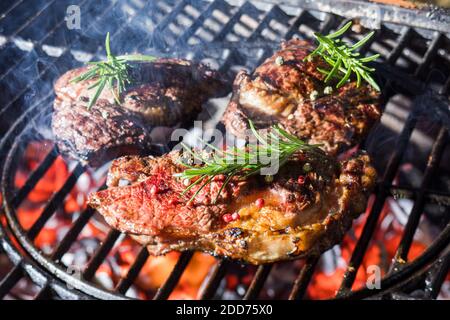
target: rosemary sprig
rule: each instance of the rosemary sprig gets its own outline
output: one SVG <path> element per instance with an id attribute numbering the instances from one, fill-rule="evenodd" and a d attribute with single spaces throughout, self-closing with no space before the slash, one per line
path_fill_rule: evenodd
<path id="1" fill-rule="evenodd" d="M 204 187 L 211 183 L 216 176 L 224 175 L 225 179 L 213 203 L 216 202 L 221 192 L 234 176 L 243 179 L 261 172 L 262 168 L 268 168 L 272 164 L 261 161 L 263 156 L 267 156 L 278 159 L 280 167 L 284 165 L 292 155 L 300 151 L 307 152 L 320 156 L 324 153 L 317 147 L 320 145 L 310 145 L 297 137 L 287 132 L 278 125 L 274 125 L 266 137 L 261 136 L 257 131 L 251 121 L 249 121 L 250 128 L 259 143 L 257 144 L 249 144 L 245 149 L 239 149 L 235 147 L 230 150 L 221 150 L 214 146 L 203 141 L 204 144 L 212 149 L 213 153 L 196 152 L 187 146 L 183 144 L 184 150 L 193 158 L 203 163 L 198 166 L 191 165 L 184 162 L 180 162 L 188 168 L 182 172 L 174 175 L 179 178 L 194 181 L 187 186 L 181 195 L 184 195 L 195 186 L 201 184 L 197 190 L 188 201 L 188 203 L 194 199 Z"/>
<path id="2" fill-rule="evenodd" d="M 367 66 L 366 63 L 376 60 L 381 55 L 377 54 L 367 57 L 360 57 L 360 53 L 355 51 L 368 42 L 370 38 L 374 35 L 373 31 L 368 34 L 356 43 L 350 46 L 344 42 L 339 38 L 351 27 L 352 23 L 351 21 L 335 32 L 325 36 L 315 32 L 315 37 L 319 43 L 318 47 L 304 59 L 310 59 L 312 56 L 319 55 L 332 67 L 329 71 L 318 67 L 318 71 L 326 75 L 324 82 L 326 83 L 332 78 L 342 76 L 336 86 L 338 88 L 344 85 L 353 73 L 356 75 L 357 87 L 359 87 L 362 79 L 368 82 L 374 88 L 380 92 L 379 86 L 372 77 L 371 73 L 376 70 Z"/>
<path id="3" fill-rule="evenodd" d="M 110 89 L 114 96 L 115 101 L 120 105 L 120 94 L 125 90 L 125 86 L 132 82 L 129 72 L 129 70 L 132 66 L 129 62 L 152 61 L 156 59 L 154 56 L 142 55 L 129 55 L 115 56 L 111 53 L 110 44 L 110 36 L 108 31 L 105 41 L 105 46 L 107 57 L 107 61 L 102 61 L 88 62 L 87 64 L 93 66 L 83 74 L 70 80 L 74 83 L 94 79 L 98 80 L 87 89 L 91 89 L 98 88 L 90 101 L 88 107 L 89 110 L 94 105 L 104 88 L 107 87 Z"/>

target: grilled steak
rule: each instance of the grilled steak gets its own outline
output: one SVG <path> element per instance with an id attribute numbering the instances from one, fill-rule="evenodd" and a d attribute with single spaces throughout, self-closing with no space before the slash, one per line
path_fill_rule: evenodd
<path id="1" fill-rule="evenodd" d="M 122 93 L 120 105 L 116 104 L 112 92 L 108 89 L 104 89 L 96 102 L 89 111 L 87 107 L 96 90 L 89 88 L 97 79 L 72 84 L 72 79 L 86 72 L 87 67 L 70 70 L 58 79 L 54 86 L 56 95 L 52 125 L 60 152 L 67 154 L 83 161 L 89 161 L 91 165 L 96 165 L 119 155 L 135 153 L 141 150 L 147 150 L 152 144 L 152 131 L 156 128 L 172 128 L 186 124 L 197 116 L 207 99 L 224 95 L 228 90 L 226 83 L 216 72 L 203 65 L 180 59 L 160 59 L 149 63 L 138 63 L 131 70 L 131 78 L 135 80 L 126 91 Z"/>
<path id="2" fill-rule="evenodd" d="M 368 85 L 362 83 L 357 89 L 356 81 L 350 82 L 338 89 L 334 88 L 336 83 L 332 81 L 328 84 L 324 84 L 324 75 L 316 69 L 319 67 L 326 70 L 330 68 L 321 57 L 316 56 L 308 60 L 304 60 L 314 48 L 308 42 L 294 39 L 282 44 L 282 48 L 260 66 L 250 75 L 242 70 L 235 79 L 232 98 L 223 116 L 222 120 L 228 131 L 239 137 L 243 137 L 243 132 L 248 129 L 248 119 L 252 120 L 258 129 L 268 128 L 275 123 L 279 123 L 288 131 L 311 143 L 323 144 L 323 149 L 330 154 L 335 155 L 357 144 L 367 133 L 372 126 L 380 117 L 380 111 L 378 103 L 378 93 Z"/>
<path id="3" fill-rule="evenodd" d="M 367 155 L 361 154 L 340 163 L 326 155 L 297 154 L 275 175 L 269 184 L 263 176 L 252 176 L 243 181 L 236 178 L 227 184 L 214 203 L 225 178 L 218 176 L 209 184 L 189 204 L 188 200 L 198 189 L 198 185 L 189 190 L 184 196 L 180 195 L 186 187 L 185 182 L 173 175 L 185 169 L 180 163 L 181 152 L 175 151 L 159 158 L 128 156 L 114 160 L 108 176 L 108 189 L 90 195 L 89 204 L 100 212 L 111 226 L 131 235 L 139 242 L 146 245 L 150 253 L 158 255 L 174 250 L 198 250 L 255 264 L 259 264 L 319 254 L 340 241 L 354 218 L 365 210 L 368 194 L 374 184 L 376 174 Z M 312 169 L 304 169 L 307 161 Z M 126 180 L 129 184 L 123 185 Z"/>

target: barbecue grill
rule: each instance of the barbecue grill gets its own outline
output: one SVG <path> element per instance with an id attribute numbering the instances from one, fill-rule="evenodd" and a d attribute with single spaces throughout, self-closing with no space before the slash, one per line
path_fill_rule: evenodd
<path id="1" fill-rule="evenodd" d="M 125 0 L 79 1 L 81 29 L 67 29 L 66 9 L 73 1 L 43 1 L 5 0 L 0 3 L 1 80 L 0 129 L 1 133 L 0 158 L 2 207 L 0 213 L 0 257 L 6 257 L 9 268 L 0 279 L 0 298 L 11 296 L 12 290 L 24 277 L 36 287 L 35 299 L 57 298 L 70 299 L 124 299 L 150 255 L 143 246 L 115 287 L 107 288 L 94 281 L 95 274 L 115 245 L 122 240 L 121 233 L 111 228 L 79 275 L 67 270 L 63 257 L 75 243 L 84 227 L 95 218 L 95 211 L 89 208 L 83 210 L 69 225 L 66 233 L 51 252 L 45 252 L 34 242 L 48 222 L 61 206 L 82 175 L 92 169 L 80 163 L 70 163 L 70 175 L 50 197 L 32 225 L 25 229 L 18 219 L 19 208 L 56 161 L 58 154 L 54 145 L 19 188 L 15 183 L 15 178 L 22 162 L 28 145 L 39 140 L 51 141 L 49 122 L 53 98 L 52 82 L 62 73 L 89 60 L 100 60 L 104 51 L 103 42 L 106 31 L 111 31 L 113 49 L 119 53 L 132 52 L 183 57 L 207 62 L 231 78 L 242 68 L 253 69 L 276 50 L 281 40 L 296 37 L 311 39 L 314 32 L 328 33 L 353 18 L 359 28 L 375 28 L 376 36 L 362 51 L 382 54 L 377 66 L 377 79 L 383 83 L 382 101 L 384 107 L 400 98 L 407 106 L 390 114 L 387 106 L 385 114 L 391 120 L 383 123 L 391 132 L 390 147 L 380 147 L 380 130 L 375 129 L 362 146 L 375 156 L 380 178 L 366 220 L 347 265 L 336 299 L 372 298 L 405 299 L 432 299 L 437 297 L 447 276 L 450 264 L 450 235 L 449 212 L 450 200 L 449 165 L 447 144 L 450 125 L 450 15 L 448 11 L 434 7 L 412 10 L 360 1 L 245 1 L 223 0 L 205 1 L 175 0 L 153 1 Z M 401 197 L 410 200 L 413 205 L 407 216 L 396 255 L 379 288 L 352 290 L 353 285 L 387 200 Z M 430 245 L 415 259 L 408 261 L 408 255 L 417 229 L 424 215 L 428 215 L 430 206 L 441 212 L 440 227 Z M 227 274 L 236 263 L 228 260 L 217 260 L 203 283 L 199 299 L 222 298 L 219 288 Z M 303 299 L 321 258 L 313 257 L 303 262 L 287 294 L 288 299 Z M 166 299 L 172 293 L 193 256 L 193 252 L 184 252 L 179 257 L 169 276 L 155 293 L 153 299 Z M 258 298 L 275 265 L 264 265 L 257 268 L 243 296 L 244 300 Z M 395 182 L 399 169 L 407 158 L 417 162 L 422 178 L 417 183 Z M 105 171 L 100 169 L 95 176 L 99 182 L 105 177 Z M 360 36 L 356 27 L 351 35 L 355 40 Z M 427 137 L 419 141 L 424 131 Z M 219 102 L 216 113 L 221 113 Z"/>

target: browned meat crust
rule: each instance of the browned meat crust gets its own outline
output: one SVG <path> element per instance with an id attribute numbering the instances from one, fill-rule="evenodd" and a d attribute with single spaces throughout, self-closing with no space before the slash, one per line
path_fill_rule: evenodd
<path id="1" fill-rule="evenodd" d="M 199 250 L 255 264 L 259 264 L 319 254 L 340 241 L 354 218 L 364 211 L 369 193 L 375 182 L 375 170 L 371 167 L 369 157 L 362 154 L 340 163 L 325 155 L 319 157 L 300 154 L 283 166 L 270 184 L 261 176 L 253 176 L 244 181 L 234 180 L 226 186 L 214 205 L 213 201 L 224 181 L 220 176 L 201 191 L 192 203 L 187 204 L 187 200 L 197 191 L 196 186 L 184 196 L 179 195 L 185 188 L 184 182 L 172 175 L 184 169 L 179 163 L 180 153 L 172 152 L 160 158 L 130 156 L 117 159 L 113 163 L 108 176 L 108 189 L 92 194 L 88 203 L 100 212 L 111 226 L 131 235 L 139 242 L 147 245 L 151 254 L 163 254 L 172 250 Z M 239 219 L 229 222 L 224 222 L 224 214 L 239 213 Z M 303 168 L 307 161 L 314 170 L 306 172 Z M 127 180 L 131 185 L 119 186 L 122 180 Z"/>
<path id="2" fill-rule="evenodd" d="M 90 165 L 95 166 L 100 165 L 105 161 L 126 154 L 137 154 L 142 150 L 151 148 L 151 142 L 150 133 L 142 119 L 133 114 L 128 112 L 116 104 L 111 104 L 104 100 L 97 102 L 89 111 L 86 107 L 86 105 L 74 103 L 67 107 L 54 110 L 52 126 L 53 131 L 56 136 L 59 151 L 72 157 L 83 160 L 90 161 Z"/>
<path id="3" fill-rule="evenodd" d="M 330 69 L 328 65 L 319 57 L 315 57 L 310 61 L 303 61 L 313 49 L 309 42 L 298 40 L 291 40 L 282 44 L 282 48 L 260 66 L 250 75 L 244 71 L 239 72 L 234 82 L 233 95 L 222 119 L 227 130 L 239 137 L 248 129 L 248 119 L 252 120 L 258 129 L 268 128 L 275 123 L 280 124 L 288 131 L 311 143 L 323 144 L 323 149 L 330 154 L 335 155 L 357 144 L 368 132 L 381 115 L 378 103 L 378 94 L 372 87 L 363 83 L 358 89 L 355 82 L 351 82 L 338 89 L 334 89 L 335 83 L 324 84 L 324 77 L 316 68 Z M 331 89 L 333 93 L 325 93 Z"/>
<path id="4" fill-rule="evenodd" d="M 226 94 L 228 90 L 225 80 L 220 77 L 217 72 L 210 69 L 204 65 L 181 59 L 159 59 L 153 62 L 136 64 L 131 71 L 134 82 L 122 95 L 122 102 L 120 106 L 115 103 L 113 95 L 109 89 L 104 90 L 91 110 L 86 109 L 95 91 L 87 89 L 97 80 L 74 83 L 69 82 L 87 70 L 87 67 L 70 70 L 58 79 L 54 86 L 56 95 L 52 125 L 60 152 L 83 161 L 89 161 L 91 165 L 98 165 L 116 156 L 135 153 L 149 148 L 152 144 L 151 133 L 155 127 L 163 127 L 172 128 L 185 124 L 194 119 L 201 110 L 203 104 L 208 99 Z"/>

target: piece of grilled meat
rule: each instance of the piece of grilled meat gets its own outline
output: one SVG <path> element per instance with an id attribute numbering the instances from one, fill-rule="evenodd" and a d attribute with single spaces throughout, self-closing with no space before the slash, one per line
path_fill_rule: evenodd
<path id="1" fill-rule="evenodd" d="M 120 155 L 130 154 L 151 148 L 152 142 L 152 133 L 155 128 L 169 130 L 181 125 L 185 125 L 195 118 L 201 110 L 203 103 L 210 98 L 224 95 L 229 91 L 226 81 L 216 72 L 203 65 L 180 59 L 161 59 L 147 63 L 138 63 L 129 71 L 133 82 L 121 96 L 122 103 L 118 105 L 115 101 L 112 92 L 105 87 L 97 101 L 88 111 L 87 105 L 97 89 L 88 89 L 97 79 L 75 83 L 70 81 L 89 69 L 84 67 L 68 71 L 56 81 L 54 88 L 56 96 L 52 121 L 52 127 L 60 152 L 83 161 L 89 161 L 90 165 L 97 165 Z"/>
<path id="2" fill-rule="evenodd" d="M 248 119 L 253 120 L 257 129 L 267 128 L 274 124 L 280 124 L 289 132 L 313 144 L 323 144 L 322 148 L 330 154 L 335 155 L 357 144 L 368 132 L 375 122 L 379 119 L 381 114 L 378 102 L 378 92 L 369 85 L 363 82 L 360 87 L 356 87 L 356 81 L 350 82 L 335 90 L 335 82 L 324 83 L 324 75 L 316 69 L 319 67 L 326 70 L 330 68 L 321 57 L 316 56 L 311 59 L 304 60 L 314 48 L 309 42 L 295 39 L 282 43 L 282 49 L 269 58 L 250 75 L 242 70 L 237 76 L 234 82 L 232 98 L 223 116 L 222 121 L 228 131 L 239 137 L 243 137 L 243 133 L 248 129 Z"/>
<path id="3" fill-rule="evenodd" d="M 252 176 L 244 181 L 236 179 L 227 184 L 214 204 L 213 202 L 224 182 L 224 177 L 218 176 L 197 195 L 191 203 L 187 202 L 197 190 L 198 185 L 189 190 L 184 196 L 180 195 L 186 187 L 185 182 L 173 175 L 185 169 L 180 163 L 181 152 L 174 151 L 159 158 L 128 156 L 114 160 L 108 176 L 108 189 L 91 194 L 88 203 L 100 212 L 111 226 L 134 237 L 137 241 L 148 246 L 149 253 L 158 255 L 174 250 L 199 250 L 256 264 L 316 255 L 338 243 L 351 225 L 353 219 L 365 210 L 368 194 L 374 185 L 376 173 L 370 164 L 369 155 L 361 154 L 340 163 L 324 153 L 320 156 L 300 153 L 284 165 L 269 184 L 263 176 Z M 233 214 L 237 220 L 225 222 L 224 215 Z M 312 169 L 304 169 L 307 161 Z M 130 185 L 123 185 L 125 181 Z"/>

